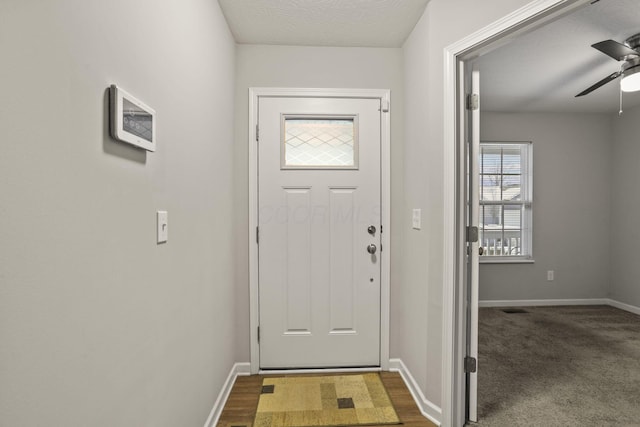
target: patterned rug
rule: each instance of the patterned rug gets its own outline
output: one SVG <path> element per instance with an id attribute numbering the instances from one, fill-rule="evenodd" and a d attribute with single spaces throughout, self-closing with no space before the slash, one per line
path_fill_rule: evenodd
<path id="1" fill-rule="evenodd" d="M 360 375 L 344 375 L 265 378 L 263 384 L 253 427 L 304 427 L 395 424 L 401 424 L 378 373 L 368 373 Z"/>

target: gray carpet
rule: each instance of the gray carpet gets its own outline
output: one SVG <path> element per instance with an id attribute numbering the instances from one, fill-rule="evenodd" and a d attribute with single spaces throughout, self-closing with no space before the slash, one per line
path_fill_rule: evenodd
<path id="1" fill-rule="evenodd" d="M 479 316 L 478 405 L 479 425 L 495 426 L 640 426 L 640 316 L 607 306 L 565 306 L 561 307 L 523 307 L 528 313 L 506 314 L 503 308 L 481 308 Z"/>

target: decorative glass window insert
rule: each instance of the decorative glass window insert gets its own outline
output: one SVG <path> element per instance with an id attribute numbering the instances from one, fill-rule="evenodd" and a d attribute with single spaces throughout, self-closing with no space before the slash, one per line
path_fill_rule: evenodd
<path id="1" fill-rule="evenodd" d="M 512 142 L 504 143 L 482 142 L 480 146 L 479 167 L 480 171 L 479 232 L 480 245 L 483 249 L 481 260 L 489 261 L 527 259 L 532 259 L 532 146 L 531 142 L 519 143 Z"/>
<path id="2" fill-rule="evenodd" d="M 283 138 L 282 149 L 282 160 L 281 164 L 283 169 L 358 169 L 358 147 L 357 116 L 333 116 L 327 117 L 292 115 L 284 115 L 282 121 Z"/>

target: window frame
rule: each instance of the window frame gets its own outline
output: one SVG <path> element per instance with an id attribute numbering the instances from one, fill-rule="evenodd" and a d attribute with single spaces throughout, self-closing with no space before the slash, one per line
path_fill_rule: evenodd
<path id="1" fill-rule="evenodd" d="M 359 170 L 359 154 L 360 149 L 359 132 L 359 114 L 292 114 L 283 113 L 281 116 L 280 158 L 280 166 L 281 170 Z M 286 153 L 286 124 L 289 119 L 294 120 L 316 120 L 321 121 L 326 120 L 351 121 L 353 125 L 353 165 L 305 165 L 287 164 Z"/>
<path id="2" fill-rule="evenodd" d="M 523 212 L 522 216 L 520 230 L 521 234 L 521 246 L 522 255 L 484 255 L 479 257 L 480 263 L 486 264 L 497 263 L 533 263 L 533 178 L 533 145 L 532 141 L 508 141 L 484 140 L 480 142 L 480 153 L 478 153 L 479 170 L 480 170 L 478 178 L 479 192 L 478 204 L 479 206 L 478 217 L 479 225 L 479 245 L 483 247 L 482 237 L 484 233 L 484 223 L 481 216 L 483 211 L 483 206 L 520 206 Z M 521 172 L 520 177 L 521 192 L 519 201 L 506 200 L 492 201 L 482 201 L 482 167 L 481 159 L 482 147 L 491 145 L 496 146 L 502 146 L 517 145 L 526 147 L 525 154 L 526 158 L 521 163 Z M 503 219 L 501 227 L 503 234 L 505 225 Z M 504 174 L 502 169 L 500 172 L 501 181 Z"/>

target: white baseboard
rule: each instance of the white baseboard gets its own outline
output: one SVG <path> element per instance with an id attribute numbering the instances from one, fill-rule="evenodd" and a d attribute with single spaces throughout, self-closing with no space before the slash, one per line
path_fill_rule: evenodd
<path id="1" fill-rule="evenodd" d="M 528 300 L 480 300 L 478 306 L 481 307 L 506 307 L 529 306 L 552 306 L 575 305 L 609 305 L 609 300 L 605 297 L 600 299 L 550 299 Z"/>
<path id="2" fill-rule="evenodd" d="M 380 372 L 382 369 L 378 367 L 368 367 L 366 368 L 312 368 L 290 369 L 281 370 L 279 369 L 262 369 L 257 373 L 266 375 L 273 374 L 281 375 L 286 374 L 302 374 L 343 373 L 373 372 Z"/>
<path id="3" fill-rule="evenodd" d="M 607 305 L 627 311 L 635 314 L 640 315 L 640 307 L 638 307 L 620 302 L 609 298 L 596 298 L 592 299 L 553 299 L 531 300 L 487 300 L 479 301 L 479 307 L 504 307 L 539 306 L 557 306 L 580 305 Z"/>
<path id="4" fill-rule="evenodd" d="M 204 425 L 204 427 L 215 427 L 217 424 L 221 414 L 237 377 L 250 375 L 250 363 L 235 363 L 232 367 L 226 380 L 222 388 Z"/>
<path id="5" fill-rule="evenodd" d="M 408 388 L 423 416 L 427 418 L 435 424 L 441 426 L 442 412 L 441 408 L 429 401 L 424 395 L 413 376 L 411 374 L 401 359 L 389 359 L 389 370 L 393 372 L 398 372 Z"/>
<path id="6" fill-rule="evenodd" d="M 640 307 L 638 307 L 623 303 L 612 299 L 608 299 L 608 304 L 614 307 L 630 312 L 635 314 L 640 315 Z"/>

